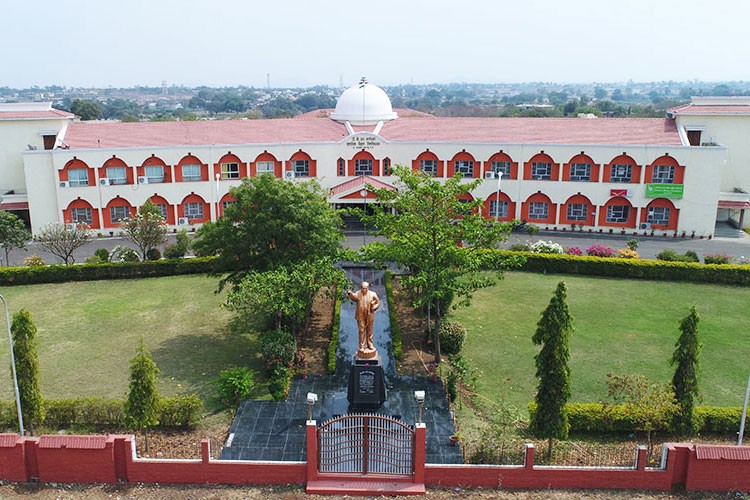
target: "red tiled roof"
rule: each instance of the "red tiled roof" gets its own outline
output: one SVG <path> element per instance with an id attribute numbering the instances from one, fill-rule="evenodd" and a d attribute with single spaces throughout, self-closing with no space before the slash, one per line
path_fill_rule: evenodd
<path id="1" fill-rule="evenodd" d="M 0 111 L 0 120 L 10 120 L 33 119 L 48 119 L 71 118 L 75 116 L 74 114 L 52 108 L 47 110 L 29 110 L 25 111 L 21 110 L 17 111 Z"/>
<path id="2" fill-rule="evenodd" d="M 0 448 L 14 447 L 17 444 L 19 436 L 16 434 L 4 433 L 0 435 Z"/>
<path id="3" fill-rule="evenodd" d="M 508 143 L 592 144 L 615 144 L 682 145 L 673 120 L 657 118 L 599 118 L 593 119 L 567 118 L 409 118 L 386 123 L 379 134 L 385 139 L 395 141 Z"/>
<path id="4" fill-rule="evenodd" d="M 384 189 L 393 190 L 396 188 L 392 185 L 381 181 L 372 177 L 364 175 L 344 182 L 331 188 L 331 196 L 335 196 L 340 194 L 357 188 L 366 184 L 376 189 Z"/>
<path id="5" fill-rule="evenodd" d="M 732 105 L 728 104 L 724 105 L 706 105 L 687 104 L 669 109 L 668 112 L 674 115 L 750 115 L 750 105 Z"/>
<path id="6" fill-rule="evenodd" d="M 608 118 L 590 119 L 568 118 L 451 118 L 421 116 L 401 118 L 385 123 L 379 134 L 388 141 L 427 142 L 524 143 L 559 144 L 605 144 L 682 145 L 673 120 L 648 118 Z M 72 148 L 178 146 L 222 144 L 258 144 L 324 142 L 339 142 L 347 136 L 345 126 L 329 119 L 313 119 L 308 112 L 304 118 L 261 120 L 219 120 L 215 121 L 122 123 L 118 122 L 86 122 L 71 124 L 63 141 Z M 372 131 L 373 127 L 356 127 L 355 131 Z"/>
<path id="7" fill-rule="evenodd" d="M 39 448 L 61 448 L 84 449 L 105 449 L 108 436 L 100 435 L 78 436 L 53 435 L 44 435 L 39 438 Z"/>
<path id="8" fill-rule="evenodd" d="M 4 203 L 0 203 L 0 210 L 28 210 L 29 206 L 28 202 L 6 202 Z"/>
<path id="9" fill-rule="evenodd" d="M 720 460 L 738 460 L 745 461 L 750 460 L 750 447 L 744 446 L 709 445 L 695 445 L 696 457 L 699 460 L 707 459 Z"/>
<path id="10" fill-rule="evenodd" d="M 347 134 L 344 126 L 331 120 L 271 119 L 273 120 L 228 120 L 177 122 L 135 122 L 131 123 L 111 122 L 84 122 L 71 124 L 63 141 L 72 148 L 95 148 L 204 145 L 219 144 L 232 144 L 318 142 L 331 142 L 343 140 Z"/>

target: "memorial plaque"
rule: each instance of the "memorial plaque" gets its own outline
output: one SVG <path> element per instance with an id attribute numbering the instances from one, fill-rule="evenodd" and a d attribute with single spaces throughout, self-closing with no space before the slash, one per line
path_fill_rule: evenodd
<path id="1" fill-rule="evenodd" d="M 350 371 L 347 398 L 350 404 L 350 409 L 354 411 L 361 410 L 374 410 L 380 408 L 386 399 L 384 377 L 384 370 L 378 358 L 366 360 L 355 358 Z"/>

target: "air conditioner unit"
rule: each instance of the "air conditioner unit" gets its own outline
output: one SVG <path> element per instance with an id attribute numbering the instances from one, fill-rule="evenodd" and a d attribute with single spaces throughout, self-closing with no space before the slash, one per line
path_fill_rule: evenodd
<path id="1" fill-rule="evenodd" d="M 642 222 L 641 224 L 640 222 L 639 228 L 642 230 L 650 230 L 651 228 L 651 223 L 647 222 Z"/>
<path id="2" fill-rule="evenodd" d="M 189 219 L 186 217 L 179 217 L 178 220 L 178 225 L 180 226 L 184 226 L 189 224 Z"/>
<path id="3" fill-rule="evenodd" d="M 62 188 L 66 188 L 70 187 L 69 181 L 60 181 L 59 183 L 59 187 Z"/>
<path id="4" fill-rule="evenodd" d="M 288 179 L 294 179 L 296 175 L 294 171 L 285 171 L 285 178 Z"/>
<path id="5" fill-rule="evenodd" d="M 100 178 L 99 181 L 99 185 L 102 186 L 109 186 L 110 184 L 110 182 L 108 178 Z"/>
<path id="6" fill-rule="evenodd" d="M 496 177 L 495 172 L 489 171 L 487 172 L 485 172 L 484 178 L 487 179 L 495 179 Z"/>
<path id="7" fill-rule="evenodd" d="M 138 184 L 147 184 L 149 183 L 148 178 L 147 176 L 138 176 L 138 180 L 137 178 Z"/>

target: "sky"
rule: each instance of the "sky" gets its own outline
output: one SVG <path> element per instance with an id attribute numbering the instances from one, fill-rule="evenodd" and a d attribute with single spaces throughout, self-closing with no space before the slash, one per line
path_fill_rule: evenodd
<path id="1" fill-rule="evenodd" d="M 584 82 L 717 81 L 750 80 L 750 1 L 744 0 L 449 0 L 69 0 L 1 0 L 0 11 L 0 86 L 22 88 L 33 86 L 114 87 L 177 85 L 196 86 L 255 86 L 292 87 L 354 85 L 361 76 L 378 85 L 447 83 Z"/>

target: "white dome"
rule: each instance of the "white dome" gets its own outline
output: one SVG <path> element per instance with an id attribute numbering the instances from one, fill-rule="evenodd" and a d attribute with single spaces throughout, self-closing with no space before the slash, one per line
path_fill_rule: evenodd
<path id="1" fill-rule="evenodd" d="M 396 119 L 398 114 L 393 111 L 390 100 L 385 92 L 377 86 L 367 83 L 360 83 L 345 90 L 339 98 L 334 112 L 330 115 L 331 119 L 341 122 L 347 121 L 354 125 L 374 125 L 381 121 L 386 121 Z"/>

